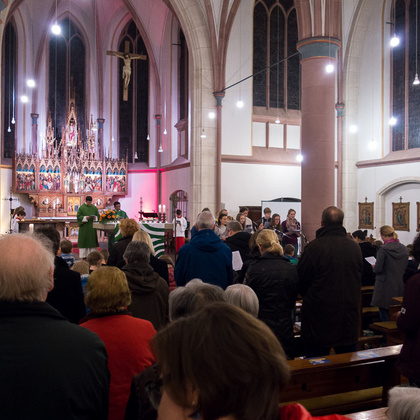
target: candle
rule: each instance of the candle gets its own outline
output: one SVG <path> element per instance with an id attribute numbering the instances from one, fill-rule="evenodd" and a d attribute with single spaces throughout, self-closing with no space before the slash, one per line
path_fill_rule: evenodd
<path id="1" fill-rule="evenodd" d="M 167 212 L 166 211 L 166 205 L 163 205 L 163 213 Z"/>
<path id="2" fill-rule="evenodd" d="M 161 204 L 159 204 L 158 207 L 158 212 L 161 213 Z"/>

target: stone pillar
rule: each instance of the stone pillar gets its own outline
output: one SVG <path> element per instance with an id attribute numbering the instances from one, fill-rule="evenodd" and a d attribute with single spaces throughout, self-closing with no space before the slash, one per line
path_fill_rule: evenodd
<path id="1" fill-rule="evenodd" d="M 162 203 L 162 188 L 161 184 L 162 180 L 160 168 L 161 164 L 161 151 L 160 153 L 162 143 L 161 132 L 161 126 L 162 114 L 155 114 L 156 124 L 156 144 L 155 148 L 156 152 L 156 167 L 157 169 L 156 178 L 157 198 L 156 209 L 158 209 L 158 205 Z"/>
<path id="2" fill-rule="evenodd" d="M 302 88 L 301 111 L 302 121 L 301 132 L 303 161 L 302 166 L 302 230 L 309 240 L 314 239 L 316 230 L 320 227 L 321 215 L 324 208 L 335 204 L 335 71 L 331 73 L 326 73 L 326 66 L 330 63 L 335 65 L 335 55 L 341 43 L 336 39 L 328 38 L 308 38 L 300 41 L 297 46 L 299 51 L 302 55 Z"/>
<path id="3" fill-rule="evenodd" d="M 102 159 L 103 155 L 103 136 L 104 136 L 103 132 L 105 120 L 104 118 L 99 118 L 97 119 L 98 127 L 98 154 L 100 159 Z"/>
<path id="4" fill-rule="evenodd" d="M 225 96 L 225 92 L 219 92 L 214 94 L 217 102 L 217 121 L 216 144 L 216 156 L 217 154 L 216 161 L 216 208 L 219 209 L 221 208 L 221 172 L 222 138 L 222 101 Z"/>
<path id="5" fill-rule="evenodd" d="M 32 145 L 32 150 L 30 150 L 30 153 L 35 154 L 37 154 L 37 131 L 38 125 L 37 121 L 39 117 L 39 114 L 33 113 L 31 113 L 32 123 L 32 139 L 31 143 Z"/>

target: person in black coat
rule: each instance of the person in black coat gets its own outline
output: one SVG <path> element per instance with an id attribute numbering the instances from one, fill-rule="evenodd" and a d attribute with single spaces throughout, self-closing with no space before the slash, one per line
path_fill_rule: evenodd
<path id="1" fill-rule="evenodd" d="M 377 248 L 372 245 L 371 243 L 366 241 L 367 231 L 357 230 L 352 233 L 353 240 L 358 243 L 362 252 L 363 264 L 362 282 L 362 286 L 373 286 L 375 282 L 375 274 L 373 271 L 372 266 L 365 258 L 374 256 L 376 259 Z"/>
<path id="2" fill-rule="evenodd" d="M 50 242 L 52 251 L 55 257 L 54 264 L 54 288 L 48 294 L 46 301 L 48 303 L 56 309 L 71 322 L 77 324 L 86 314 L 86 308 L 85 306 L 80 274 L 70 269 L 64 259 L 58 256 L 60 248 L 60 234 L 53 226 L 42 226 L 35 231 L 36 236 L 42 238 L 47 238 Z"/>
<path id="3" fill-rule="evenodd" d="M 143 233 L 149 236 L 146 232 L 141 231 L 137 223 L 134 219 L 123 219 L 120 223 L 120 229 L 123 236 L 119 241 L 114 244 L 109 257 L 107 266 L 115 266 L 121 269 L 121 268 L 125 266 L 124 253 L 129 243 L 133 240 L 141 240 L 147 243 L 149 243 L 138 237 L 138 235 Z M 167 265 L 165 262 L 158 259 L 151 252 L 150 259 L 150 264 L 155 272 L 169 284 L 169 275 Z"/>
<path id="4" fill-rule="evenodd" d="M 258 259 L 251 264 L 246 275 L 245 284 L 252 288 L 258 297 L 259 303 L 259 309 L 258 318 L 267 324 L 274 333 L 282 345 L 289 359 L 294 359 L 294 346 L 293 323 L 292 312 L 294 308 L 297 297 L 297 287 L 298 279 L 296 267 L 292 264 L 283 255 L 283 250 L 279 243 L 276 233 L 272 230 L 264 229 L 260 233 L 256 239 L 261 255 Z"/>
<path id="5" fill-rule="evenodd" d="M 251 234 L 242 230 L 240 223 L 236 221 L 232 221 L 227 223 L 227 237 L 224 244 L 228 245 L 232 252 L 239 251 L 243 262 L 248 258 L 249 250 L 249 241 L 251 237 Z"/>
<path id="6" fill-rule="evenodd" d="M 336 353 L 342 353 L 356 351 L 360 325 L 360 300 L 361 278 L 363 267 L 362 256 L 360 248 L 353 240 L 347 237 L 346 229 L 342 226 L 344 215 L 343 211 L 336 207 L 332 206 L 323 210 L 322 217 L 322 227 L 316 231 L 316 239 L 307 244 L 297 266 L 299 278 L 299 292 L 303 297 L 303 301 L 301 314 L 302 324 L 301 334 L 305 347 L 305 356 L 312 357 L 328 355 L 332 346 Z"/>

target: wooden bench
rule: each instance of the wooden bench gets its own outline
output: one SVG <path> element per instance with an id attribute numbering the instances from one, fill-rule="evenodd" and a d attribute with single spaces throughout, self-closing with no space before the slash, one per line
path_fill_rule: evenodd
<path id="1" fill-rule="evenodd" d="M 404 342 L 405 334 L 399 330 L 396 324 L 396 321 L 388 321 L 386 322 L 376 322 L 368 326 L 373 330 L 378 331 L 386 334 L 386 342 L 387 346 L 402 344 Z"/>
<path id="2" fill-rule="evenodd" d="M 388 420 L 387 412 L 388 408 L 387 407 L 383 407 L 377 409 L 364 411 L 355 413 L 347 414 L 345 416 L 353 420 Z"/>
<path id="3" fill-rule="evenodd" d="M 328 363 L 318 364 L 312 364 L 309 359 L 296 359 L 288 362 L 291 372 L 291 378 L 289 384 L 280 396 L 282 403 L 299 402 L 304 406 L 314 415 L 322 415 L 334 413 L 346 413 L 358 410 L 365 410 L 387 405 L 388 391 L 392 387 L 400 384 L 400 376 L 395 366 L 402 345 L 398 345 L 351 353 L 325 356 Z"/>

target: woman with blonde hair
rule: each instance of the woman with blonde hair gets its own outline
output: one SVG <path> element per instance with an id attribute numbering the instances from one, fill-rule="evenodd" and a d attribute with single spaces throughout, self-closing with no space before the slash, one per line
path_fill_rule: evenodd
<path id="1" fill-rule="evenodd" d="M 108 366 L 111 376 L 109 395 L 109 408 L 108 419 L 112 420 L 123 419 L 130 392 L 131 379 L 155 362 L 149 346 L 150 339 L 157 333 L 149 321 L 132 317 L 125 308 L 131 303 L 131 294 L 125 274 L 116 267 L 101 267 L 93 272 L 89 277 L 86 289 L 85 301 L 87 306 L 91 308 L 91 313 L 85 317 L 80 325 L 96 333 L 104 343 L 108 354 Z"/>
<path id="2" fill-rule="evenodd" d="M 393 227 L 385 225 L 380 228 L 381 238 L 384 244 L 378 249 L 376 260 L 373 270 L 376 275 L 375 285 L 371 305 L 379 307 L 380 320 L 384 322 L 389 321 L 389 307 L 393 302 L 392 298 L 398 296 L 402 296 L 404 291 L 404 286 L 403 277 L 408 261 L 408 251 L 406 247 L 398 241 L 398 236 Z"/>
<path id="3" fill-rule="evenodd" d="M 132 240 L 134 241 L 138 241 L 145 242 L 149 247 L 152 255 L 155 255 L 155 251 L 154 248 L 153 243 L 150 236 L 147 232 L 140 230 L 134 233 Z"/>
<path id="4" fill-rule="evenodd" d="M 256 238 L 256 242 L 260 252 L 261 256 L 250 266 L 245 278 L 245 283 L 255 291 L 259 301 L 259 307 L 258 318 L 265 322 L 269 326 L 283 346 L 289 359 L 294 359 L 294 344 L 292 312 L 294 308 L 297 295 L 297 285 L 298 279 L 296 266 L 290 263 L 288 259 L 283 256 L 283 249 L 279 242 L 277 235 L 273 230 L 263 229 Z"/>
<path id="5" fill-rule="evenodd" d="M 122 238 L 115 243 L 111 250 L 108 260 L 108 266 L 115 266 L 121 269 L 125 264 L 123 257 L 125 251 L 128 245 L 132 240 L 133 236 L 136 232 L 140 230 L 138 223 L 133 219 L 122 219 L 119 224 Z"/>

